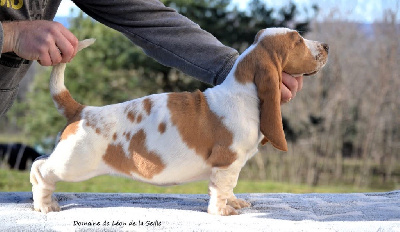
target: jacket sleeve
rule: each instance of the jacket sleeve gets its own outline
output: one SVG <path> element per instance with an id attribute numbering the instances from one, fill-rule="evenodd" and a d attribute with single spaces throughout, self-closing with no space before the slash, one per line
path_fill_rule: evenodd
<path id="1" fill-rule="evenodd" d="M 103 0 L 73 0 L 77 6 L 93 18 L 102 23 L 121 32 L 125 35 L 135 44 L 141 47 L 145 53 L 159 62 L 164 65 L 177 68 L 187 74 L 195 77 L 204 82 L 215 85 L 221 83 L 230 71 L 238 55 L 238 51 L 224 45 L 209 33 L 203 30 L 196 24 L 180 14 L 173 9 L 165 6 L 159 0 L 119 0 L 115 1 Z"/>

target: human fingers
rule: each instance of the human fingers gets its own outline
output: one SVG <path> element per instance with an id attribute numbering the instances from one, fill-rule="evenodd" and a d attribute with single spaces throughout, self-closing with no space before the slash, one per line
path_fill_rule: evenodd
<path id="1" fill-rule="evenodd" d="M 57 29 L 53 31 L 53 36 L 55 44 L 59 50 L 62 58 L 60 62 L 65 63 L 69 62 L 74 56 L 76 54 L 77 46 L 77 38 L 66 28 L 61 24 L 56 22 L 55 21 L 54 26 Z"/>
<path id="2" fill-rule="evenodd" d="M 56 65 L 62 62 L 63 60 L 62 53 L 60 49 L 54 43 L 54 45 L 49 47 L 49 54 L 51 61 L 51 65 Z"/>
<path id="3" fill-rule="evenodd" d="M 48 37 L 47 41 L 39 46 L 38 47 L 39 52 L 38 63 L 42 65 L 43 66 L 48 66 L 55 65 L 59 64 L 62 60 L 62 55 L 60 50 L 57 46 L 55 42 L 53 41 L 52 37 Z"/>
<path id="4" fill-rule="evenodd" d="M 292 97 L 295 97 L 298 90 L 298 83 L 297 79 L 296 79 L 292 76 L 286 73 L 282 73 L 282 81 L 283 85 L 285 85 L 290 91 L 292 95 Z"/>
<path id="5" fill-rule="evenodd" d="M 285 103 L 289 102 L 292 98 L 293 97 L 292 93 L 288 88 L 287 86 L 282 83 L 281 86 L 281 104 L 284 103 Z"/>
<path id="6" fill-rule="evenodd" d="M 297 91 L 300 91 L 302 89 L 303 85 L 303 76 L 299 76 L 294 78 L 296 79 L 298 83 L 298 87 Z"/>
<path id="7" fill-rule="evenodd" d="M 69 41 L 63 38 L 57 38 L 57 40 L 55 44 L 55 48 L 56 47 L 61 58 L 61 60 L 57 63 L 65 63 L 69 62 L 72 58 L 75 51 L 75 50 L 71 44 L 70 45 Z"/>
<path id="8" fill-rule="evenodd" d="M 77 54 L 78 50 L 78 40 L 72 32 L 71 32 L 63 26 L 61 24 L 60 32 L 62 36 L 61 38 L 60 36 L 60 41 L 57 41 L 57 45 L 59 48 L 62 54 L 63 59 L 62 60 L 63 63 L 70 62 L 75 55 Z"/>
<path id="9" fill-rule="evenodd" d="M 51 66 L 52 64 L 52 58 L 51 60 L 49 49 L 46 47 L 42 47 L 44 48 L 41 48 L 37 59 L 38 63 L 43 66 Z"/>
<path id="10" fill-rule="evenodd" d="M 48 51 L 41 55 L 40 61 L 39 63 L 44 66 L 55 65 L 62 63 L 66 63 L 70 61 L 76 54 L 77 46 L 77 42 L 74 42 L 74 37 L 77 40 L 75 36 L 71 33 L 64 33 L 68 30 L 61 25 L 57 25 L 61 31 L 51 34 L 54 41 L 48 42 L 46 47 Z M 63 35 L 65 34 L 70 34 L 68 38 Z"/>
<path id="11" fill-rule="evenodd" d="M 292 98 L 295 97 L 299 86 L 297 80 L 292 76 L 286 73 L 282 73 L 282 81 L 283 85 L 287 87 L 287 89 L 291 92 Z"/>

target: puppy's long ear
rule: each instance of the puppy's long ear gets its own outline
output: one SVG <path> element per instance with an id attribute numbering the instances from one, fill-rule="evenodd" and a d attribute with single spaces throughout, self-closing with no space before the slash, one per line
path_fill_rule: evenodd
<path id="1" fill-rule="evenodd" d="M 280 104 L 281 100 L 281 91 L 280 87 L 282 82 L 282 74 L 279 67 L 278 64 L 274 64 L 270 63 L 272 64 L 263 65 L 263 67 L 258 67 L 255 74 L 255 83 L 257 87 L 258 95 L 260 102 L 260 127 L 261 131 L 265 137 L 262 142 L 263 146 L 268 141 L 276 148 L 283 151 L 287 151 L 287 144 L 284 133 L 283 128 Z"/>

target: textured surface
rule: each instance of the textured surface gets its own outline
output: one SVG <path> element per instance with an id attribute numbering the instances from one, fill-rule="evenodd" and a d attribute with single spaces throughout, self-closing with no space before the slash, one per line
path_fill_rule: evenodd
<path id="1" fill-rule="evenodd" d="M 26 192 L 16 193 L 0 193 L 0 230 L 5 231 L 152 231 L 156 230 L 163 231 L 381 231 L 400 231 L 400 190 L 391 192 L 377 193 L 331 194 L 256 194 L 238 194 L 238 196 L 252 203 L 252 207 L 240 210 L 240 215 L 227 217 L 213 216 L 206 213 L 208 200 L 208 195 L 148 194 L 56 193 L 56 197 L 63 211 L 56 213 L 50 213 L 46 215 L 32 211 L 31 193 Z"/>

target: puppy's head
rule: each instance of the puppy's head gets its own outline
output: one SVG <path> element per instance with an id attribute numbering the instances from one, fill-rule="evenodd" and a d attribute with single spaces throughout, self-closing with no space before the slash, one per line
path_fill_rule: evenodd
<path id="1" fill-rule="evenodd" d="M 326 64 L 329 49 L 328 45 L 315 41 L 306 40 L 296 31 L 285 28 L 269 28 L 260 31 L 256 36 L 253 44 L 240 60 L 235 75 L 237 80 L 242 83 L 253 81 L 257 88 L 257 92 L 260 103 L 260 129 L 264 136 L 263 144 L 269 141 L 275 147 L 283 151 L 287 151 L 287 144 L 283 129 L 280 105 L 281 97 L 282 71 L 294 76 L 315 74 Z"/>
<path id="2" fill-rule="evenodd" d="M 286 65 L 283 67 L 283 71 L 294 76 L 304 75 L 307 76 L 312 75 L 316 73 L 326 64 L 328 56 L 329 48 L 328 44 L 322 43 L 321 42 L 304 39 L 300 34 L 295 31 L 289 33 L 289 39 L 291 43 L 291 48 L 288 53 Z"/>
<path id="3" fill-rule="evenodd" d="M 260 31 L 257 35 L 253 44 L 265 49 L 265 52 L 281 60 L 281 70 L 293 76 L 298 76 L 303 75 L 308 76 L 316 73 L 326 64 L 328 56 L 329 47 L 327 44 L 315 41 L 304 39 L 297 31 L 286 28 L 269 28 Z"/>

